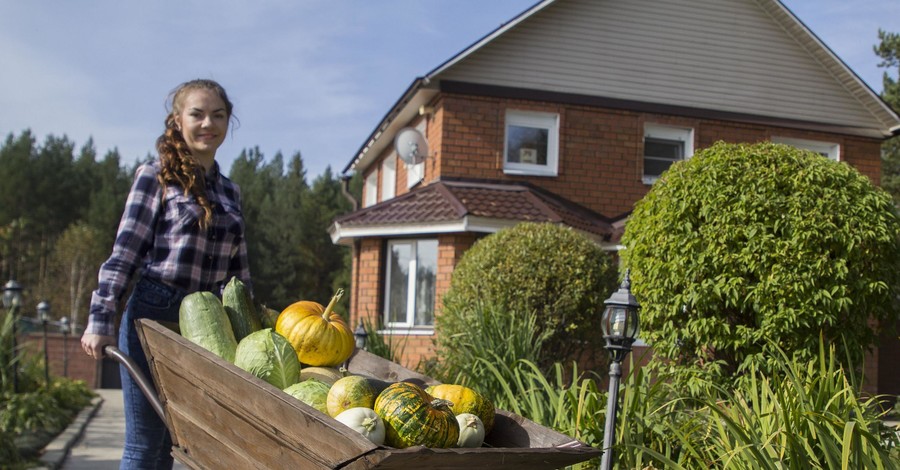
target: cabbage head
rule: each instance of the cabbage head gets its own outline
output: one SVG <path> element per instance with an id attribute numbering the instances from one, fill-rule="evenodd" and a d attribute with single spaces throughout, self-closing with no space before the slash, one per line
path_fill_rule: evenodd
<path id="1" fill-rule="evenodd" d="M 267 328 L 251 333 L 241 340 L 237 347 L 234 364 L 239 367 L 280 389 L 283 389 L 299 381 L 300 365 L 297 355 L 289 341 L 271 328 Z"/>
<path id="2" fill-rule="evenodd" d="M 327 415 L 327 396 L 331 386 L 324 382 L 314 378 L 311 378 L 293 385 L 283 390 L 288 394 Z"/>

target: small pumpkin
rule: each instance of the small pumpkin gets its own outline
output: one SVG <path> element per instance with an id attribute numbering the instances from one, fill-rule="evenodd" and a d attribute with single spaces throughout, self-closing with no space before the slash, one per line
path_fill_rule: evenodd
<path id="1" fill-rule="evenodd" d="M 464 413 L 471 413 L 477 415 L 484 425 L 486 435 L 492 430 L 495 416 L 495 405 L 485 396 L 473 389 L 465 386 L 453 384 L 439 384 L 428 387 L 426 391 L 434 397 L 444 399 L 453 403 L 452 410 L 457 415 Z"/>
<path id="2" fill-rule="evenodd" d="M 334 417 L 348 409 L 356 407 L 363 407 L 372 408 L 378 394 L 375 388 L 366 377 L 355 375 L 343 377 L 334 382 L 329 389 L 326 399 L 326 406 L 329 416 Z"/>
<path id="3" fill-rule="evenodd" d="M 451 403 L 445 400 L 435 398 L 416 385 L 404 382 L 396 382 L 385 388 L 377 397 L 374 407 L 375 412 L 384 420 L 386 431 L 385 443 L 391 447 L 404 448 L 420 445 L 435 448 L 448 448 L 456 446 L 460 429 L 454 413 L 450 409 Z"/>
<path id="4" fill-rule="evenodd" d="M 482 421 L 478 416 L 470 413 L 463 413 L 456 416 L 460 429 L 457 445 L 461 448 L 476 448 L 481 447 L 484 441 L 485 433 L 485 429 Z"/>
<path id="5" fill-rule="evenodd" d="M 296 351 L 300 362 L 305 365 L 332 367 L 341 364 L 352 355 L 355 345 L 353 333 L 341 316 L 332 310 L 343 294 L 343 289 L 339 289 L 326 307 L 314 301 L 297 301 L 282 311 L 277 320 L 275 330 L 287 338 Z"/>
<path id="6" fill-rule="evenodd" d="M 364 407 L 355 407 L 343 411 L 335 417 L 335 419 L 361 434 L 376 445 L 382 445 L 385 440 L 385 426 L 383 421 L 373 409 Z"/>

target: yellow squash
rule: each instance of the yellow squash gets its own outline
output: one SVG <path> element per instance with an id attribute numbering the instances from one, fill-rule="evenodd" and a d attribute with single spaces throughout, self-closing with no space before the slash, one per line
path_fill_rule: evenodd
<path id="1" fill-rule="evenodd" d="M 285 308 L 278 317 L 275 330 L 286 338 L 293 346 L 301 363 L 306 365 L 332 367 L 341 364 L 352 355 L 355 345 L 353 333 L 340 316 L 332 310 L 343 293 L 343 289 L 339 289 L 326 308 L 314 301 L 299 301 Z"/>

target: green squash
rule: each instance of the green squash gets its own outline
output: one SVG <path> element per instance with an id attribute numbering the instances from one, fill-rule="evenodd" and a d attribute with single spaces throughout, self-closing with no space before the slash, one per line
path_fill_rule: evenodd
<path id="1" fill-rule="evenodd" d="M 254 332 L 262 329 L 258 314 L 251 298 L 250 293 L 245 284 L 236 277 L 232 277 L 223 290 L 222 297 L 222 302 L 231 324 L 236 340 L 239 342 L 245 337 Z"/>
<path id="2" fill-rule="evenodd" d="M 179 315 L 179 325 L 182 336 L 228 361 L 233 363 L 237 344 L 228 316 L 221 301 L 212 292 L 200 291 L 186 295 L 180 304 Z"/>
<path id="3" fill-rule="evenodd" d="M 398 382 L 388 386 L 378 395 L 373 409 L 384 420 L 386 432 L 385 444 L 393 447 L 404 448 L 420 445 L 435 448 L 450 448 L 457 445 L 460 429 L 456 416 L 450 408 L 451 403 L 445 400 L 434 398 L 418 386 L 404 382 Z"/>
<path id="4" fill-rule="evenodd" d="M 372 408 L 374 404 L 378 392 L 371 382 L 366 377 L 355 375 L 350 375 L 336 380 L 331 386 L 327 397 L 326 404 L 328 413 L 331 417 L 335 417 L 345 410 L 356 407 L 361 407 Z"/>

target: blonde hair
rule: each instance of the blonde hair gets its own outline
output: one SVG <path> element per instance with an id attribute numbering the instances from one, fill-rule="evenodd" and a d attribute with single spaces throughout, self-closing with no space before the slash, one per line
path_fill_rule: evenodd
<path id="1" fill-rule="evenodd" d="M 163 133 L 157 140 L 156 144 L 160 165 L 160 171 L 158 178 L 163 189 L 170 182 L 183 188 L 185 195 L 192 194 L 204 212 L 204 216 L 200 221 L 201 228 L 206 228 L 211 223 L 213 212 L 212 206 L 207 197 L 204 170 L 197 160 L 191 157 L 191 152 L 180 130 L 177 125 L 175 117 L 182 111 L 184 98 L 189 92 L 197 90 L 210 90 L 216 93 L 224 102 L 228 120 L 232 119 L 233 105 L 229 99 L 223 87 L 213 80 L 203 79 L 196 79 L 181 84 L 169 95 L 170 111 L 165 119 L 165 129 Z"/>

